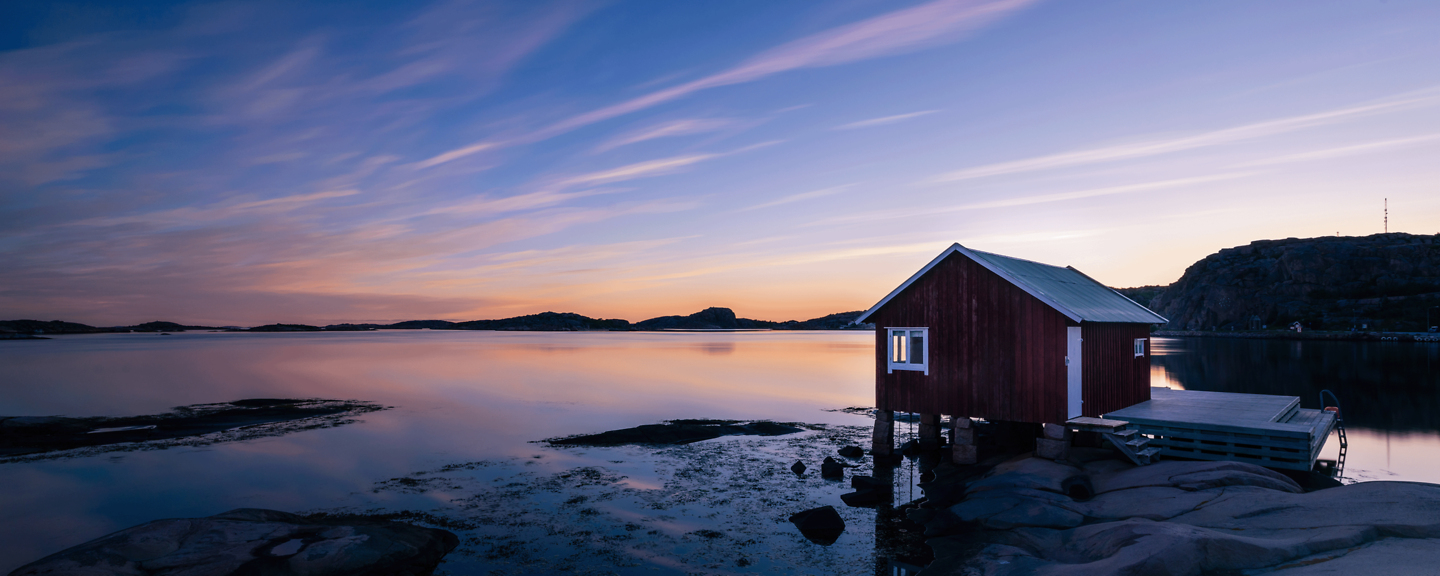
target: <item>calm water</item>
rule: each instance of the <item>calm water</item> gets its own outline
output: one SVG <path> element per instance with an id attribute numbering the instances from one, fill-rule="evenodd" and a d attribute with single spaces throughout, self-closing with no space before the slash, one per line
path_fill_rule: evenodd
<path id="1" fill-rule="evenodd" d="M 358 424 L 246 442 L 0 466 L 0 572 L 109 532 L 158 518 L 208 515 L 243 506 L 295 511 L 425 511 L 470 522 L 441 572 L 456 574 L 554 571 L 636 574 L 703 572 L 873 573 L 877 542 L 874 512 L 841 505 L 845 486 L 783 472 L 797 457 L 813 464 L 840 444 L 865 441 L 870 420 L 834 409 L 873 404 L 873 337 L 868 333 L 798 332 L 718 334 L 409 332 L 278 334 L 207 333 L 83 335 L 36 342 L 0 342 L 0 415 L 88 415 L 158 414 L 175 406 L 261 397 L 315 397 L 377 401 L 396 408 L 363 416 Z M 1193 389 L 1296 395 L 1313 408 L 1319 388 L 1331 388 L 1343 402 L 1352 443 L 1346 473 L 1353 479 L 1440 480 L 1440 355 L 1438 344 L 1280 342 L 1209 339 L 1156 341 L 1154 383 Z M 830 429 L 788 438 L 732 438 L 673 448 L 553 449 L 532 441 L 680 418 L 772 419 L 830 425 Z M 801 539 L 785 519 L 789 513 L 825 503 L 840 508 L 850 528 L 837 544 L 826 549 Z"/>

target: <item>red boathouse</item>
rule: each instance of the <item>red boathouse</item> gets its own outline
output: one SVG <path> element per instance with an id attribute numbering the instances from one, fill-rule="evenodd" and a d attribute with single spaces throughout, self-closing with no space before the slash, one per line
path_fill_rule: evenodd
<path id="1" fill-rule="evenodd" d="M 1150 400 L 1149 327 L 1168 320 L 1072 268 L 1055 266 L 968 249 L 957 242 L 855 320 L 876 325 L 876 452 L 890 452 L 894 411 L 921 414 L 922 440 L 932 433 L 937 440 L 940 415 L 1001 421 L 1060 424 L 1081 416 L 1094 417 Z M 957 461 L 966 458 L 957 450 Z"/>

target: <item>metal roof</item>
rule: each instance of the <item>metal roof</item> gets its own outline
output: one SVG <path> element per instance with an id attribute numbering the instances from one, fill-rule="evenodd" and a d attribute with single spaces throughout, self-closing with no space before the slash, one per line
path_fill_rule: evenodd
<path id="1" fill-rule="evenodd" d="M 1160 324 L 1168 322 L 1166 319 L 1071 267 L 1061 267 L 990 253 L 972 250 L 957 243 L 947 249 L 854 321 L 862 323 L 878 310 L 949 256 L 957 252 L 973 260 L 1076 322 L 1110 322 Z"/>

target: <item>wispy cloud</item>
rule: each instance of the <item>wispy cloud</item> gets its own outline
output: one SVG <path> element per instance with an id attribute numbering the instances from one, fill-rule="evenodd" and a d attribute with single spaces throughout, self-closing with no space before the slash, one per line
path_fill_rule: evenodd
<path id="1" fill-rule="evenodd" d="M 795 194 L 783 197 L 776 200 L 740 209 L 739 211 L 749 211 L 763 209 L 796 202 L 829 196 L 843 191 L 853 187 L 853 184 L 847 184 L 813 191 Z"/>
<path id="2" fill-rule="evenodd" d="M 994 200 L 949 206 L 864 212 L 859 214 L 823 219 L 805 225 L 807 226 L 849 224 L 901 218 L 910 218 L 957 212 L 1040 204 L 1182 187 L 1246 177 L 1252 173 L 1238 172 L 1206 176 L 1183 178 L 1049 194 Z"/>
<path id="3" fill-rule="evenodd" d="M 712 88 L 755 81 L 776 74 L 799 69 L 831 66 L 912 51 L 962 39 L 965 35 L 1007 14 L 1031 4 L 1035 0 L 936 0 L 922 5 L 889 13 L 794 40 L 761 53 L 732 68 L 719 73 L 564 120 L 540 132 L 538 137 L 547 137 L 674 100 L 696 92 Z"/>
<path id="4" fill-rule="evenodd" d="M 423 169 L 428 168 L 455 160 L 497 147 L 501 144 L 494 142 L 481 142 L 445 152 L 414 164 L 415 169 Z"/>
<path id="5" fill-rule="evenodd" d="M 1426 90 L 1417 95 L 1301 116 L 1290 117 L 1176 138 L 1155 140 L 1062 153 L 968 168 L 940 175 L 930 179 L 929 183 L 951 182 L 995 176 L 1055 169 L 1141 158 L 1206 147 L 1233 143 L 1297 131 L 1302 129 L 1351 121 L 1363 117 L 1440 104 L 1440 95 L 1433 90 Z"/>
<path id="6" fill-rule="evenodd" d="M 737 124 L 736 120 L 719 118 L 703 119 L 684 119 L 668 121 L 622 134 L 597 146 L 595 152 L 602 152 L 628 145 L 655 139 L 719 131 Z"/>
<path id="7" fill-rule="evenodd" d="M 876 118 L 854 122 L 838 126 L 833 129 L 837 130 L 847 130 L 892 124 L 931 114 L 938 112 L 938 110 L 927 110 L 917 112 Z"/>
<path id="8" fill-rule="evenodd" d="M 682 168 L 720 156 L 717 154 L 694 154 L 639 162 L 611 169 L 583 174 L 564 179 L 560 184 L 564 186 L 602 184 L 653 176 L 674 172 Z"/>
<path id="9" fill-rule="evenodd" d="M 1237 164 L 1233 167 L 1245 167 L 1264 166 L 1287 163 L 1308 161 L 1365 154 L 1385 150 L 1419 145 L 1429 142 L 1440 140 L 1440 134 L 1432 134 L 1423 136 L 1374 142 L 1280 156 Z"/>

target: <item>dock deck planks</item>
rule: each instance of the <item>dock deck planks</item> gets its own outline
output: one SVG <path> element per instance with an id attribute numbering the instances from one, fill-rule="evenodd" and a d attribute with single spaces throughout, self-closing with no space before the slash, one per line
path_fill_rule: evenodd
<path id="1" fill-rule="evenodd" d="M 1106 414 L 1105 418 L 1131 422 L 1144 434 L 1154 438 L 1154 444 L 1162 450 L 1162 455 L 1211 460 L 1245 461 L 1271 467 L 1309 470 L 1335 425 L 1334 413 L 1300 408 L 1298 397 L 1181 390 L 1157 387 L 1152 389 L 1152 400 Z"/>

